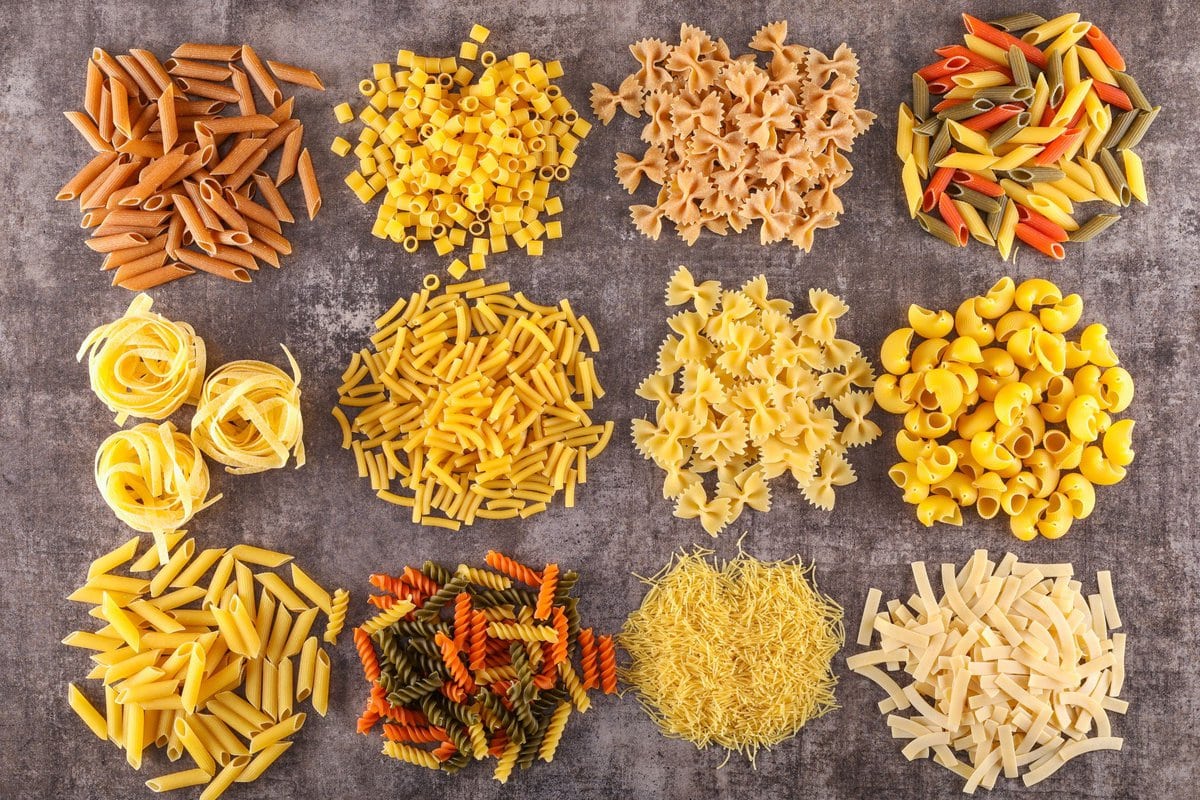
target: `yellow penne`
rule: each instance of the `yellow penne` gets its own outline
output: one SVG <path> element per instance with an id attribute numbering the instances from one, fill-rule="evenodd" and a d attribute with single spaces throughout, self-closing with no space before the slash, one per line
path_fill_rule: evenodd
<path id="1" fill-rule="evenodd" d="M 169 559 L 159 570 L 151 580 L 150 591 L 152 597 L 158 597 L 167 589 L 170 584 L 183 570 L 194 554 L 195 548 L 195 539 L 188 539 L 173 552 Z"/>
<path id="2" fill-rule="evenodd" d="M 1009 259 L 1012 249 L 1018 217 L 1017 207 L 1015 203 L 1009 202 L 1005 207 L 996 239 L 996 244 L 999 252 L 1005 261 Z"/>
<path id="3" fill-rule="evenodd" d="M 1033 193 L 1043 196 L 1049 199 L 1057 205 L 1065 212 L 1069 214 L 1075 213 L 1070 197 L 1050 184 L 1045 182 L 1034 182 L 1030 184 L 1030 188 Z"/>
<path id="4" fill-rule="evenodd" d="M 330 593 L 324 589 L 293 563 L 291 567 L 292 584 L 299 592 L 310 600 L 317 607 L 329 615 L 332 607 Z"/>
<path id="5" fill-rule="evenodd" d="M 262 649 L 262 642 L 257 633 L 255 621 L 243 601 L 243 597 L 234 595 L 229 606 L 229 612 L 237 629 L 244 651 L 234 651 L 251 658 L 257 658 Z"/>
<path id="6" fill-rule="evenodd" d="M 251 754 L 259 752 L 282 739 L 295 733 L 303 726 L 306 716 L 303 712 L 286 718 L 265 729 L 260 731 L 250 738 L 249 748 Z"/>
<path id="7" fill-rule="evenodd" d="M 1057 165 L 1065 174 L 1069 178 L 1091 192 L 1095 189 L 1095 184 L 1090 172 L 1081 164 L 1077 162 L 1064 159 L 1060 159 Z"/>
<path id="8" fill-rule="evenodd" d="M 1062 73 L 1064 88 L 1067 92 L 1081 82 L 1081 69 L 1076 47 L 1070 47 L 1064 51 L 1062 62 Z"/>
<path id="9" fill-rule="evenodd" d="M 1030 193 L 1027 197 L 1029 207 L 1051 220 L 1067 231 L 1072 231 L 1078 229 L 1079 225 L 1071 216 L 1050 199 L 1038 194 Z"/>
<path id="10" fill-rule="evenodd" d="M 148 788 L 157 793 L 162 793 L 195 786 L 207 784 L 211 779 L 211 774 L 199 768 L 195 768 L 166 774 L 147 780 L 145 784 Z"/>
<path id="11" fill-rule="evenodd" d="M 972 130 L 953 120 L 949 120 L 945 123 L 949 126 L 951 138 L 960 144 L 980 154 L 992 155 L 992 151 L 989 147 L 987 137 L 976 131 Z"/>
<path id="12" fill-rule="evenodd" d="M 1017 146 L 994 161 L 991 165 L 992 170 L 998 172 L 1011 170 L 1023 165 L 1044 149 L 1037 145 L 1027 144 Z"/>
<path id="13" fill-rule="evenodd" d="M 184 630 L 184 625 L 173 617 L 152 604 L 144 600 L 135 600 L 130 603 L 127 608 L 155 629 L 163 633 L 174 633 Z"/>
<path id="14" fill-rule="evenodd" d="M 1089 22 L 1076 22 L 1068 27 L 1053 40 L 1043 51 L 1048 55 L 1059 50 L 1066 53 L 1074 47 L 1086 34 L 1091 27 Z"/>
<path id="15" fill-rule="evenodd" d="M 1040 145 L 1048 143 L 1066 131 L 1066 127 L 1047 127 L 1031 126 L 1022 129 L 1009 139 L 1009 144 L 1036 144 Z"/>
<path id="16" fill-rule="evenodd" d="M 1111 85 L 1116 85 L 1116 81 L 1107 65 L 1096 51 L 1087 47 L 1079 46 L 1074 48 L 1080 61 L 1091 77 L 1097 81 Z"/>
<path id="17" fill-rule="evenodd" d="M 240 561 L 269 568 L 276 568 L 292 560 L 292 556 L 275 551 L 249 545 L 240 544 L 229 550 L 233 557 Z"/>
<path id="18" fill-rule="evenodd" d="M 250 782 L 255 780 L 293 744 L 290 740 L 275 743 L 264 748 L 256 755 L 252 759 L 235 782 Z"/>
<path id="19" fill-rule="evenodd" d="M 955 206 L 966 223 L 970 234 L 975 240 L 989 246 L 994 246 L 995 242 L 977 209 L 969 204 L 959 200 L 953 200 Z"/>
<path id="20" fill-rule="evenodd" d="M 914 134 L 913 135 L 914 116 L 912 111 L 906 103 L 901 103 L 899 108 L 896 143 L 896 154 L 902 162 L 906 161 L 912 153 Z"/>
<path id="21" fill-rule="evenodd" d="M 1130 149 L 1125 149 L 1121 151 L 1123 158 L 1123 163 L 1126 180 L 1129 185 L 1130 191 L 1133 197 L 1144 204 L 1148 204 L 1148 194 L 1145 179 L 1143 165 L 1139 155 Z"/>
<path id="22" fill-rule="evenodd" d="M 329 656 L 323 648 L 318 648 L 317 651 L 314 672 L 312 693 L 310 699 L 313 710 L 323 717 L 327 715 L 330 678 L 330 663 Z"/>
<path id="23" fill-rule="evenodd" d="M 1003 86 L 1009 82 L 1009 78 L 1005 73 L 995 70 L 986 70 L 978 72 L 964 73 L 953 76 L 952 81 L 956 86 L 974 90 L 997 86 Z M 1001 63 L 1006 61 L 1007 53 Z"/>
<path id="24" fill-rule="evenodd" d="M 93 706 L 74 684 L 70 683 L 68 687 L 68 704 L 77 714 L 94 734 L 102 740 L 108 740 L 108 724 L 101 712 Z"/>
<path id="25" fill-rule="evenodd" d="M 206 658 L 204 650 L 193 643 L 189 650 L 187 667 L 181 693 L 181 700 L 184 711 L 189 714 L 195 713 L 198 702 L 206 669 Z"/>
<path id="26" fill-rule="evenodd" d="M 170 588 L 181 588 L 195 585 L 200 579 L 222 556 L 225 552 L 225 548 L 209 548 L 196 555 L 192 561 L 170 584 Z"/>
<path id="27" fill-rule="evenodd" d="M 90 579 L 96 576 L 110 572 L 111 570 L 132 560 L 136 552 L 140 537 L 136 536 L 120 546 L 92 561 L 86 575 Z"/>
<path id="28" fill-rule="evenodd" d="M 969 171 L 979 171 L 991 168 L 1001 160 L 995 156 L 967 153 L 953 153 L 946 156 L 935 164 L 940 168 L 961 169 Z"/>
<path id="29" fill-rule="evenodd" d="M 129 567 L 130 572 L 144 572 L 152 570 L 169 560 L 169 550 L 187 534 L 187 530 L 178 530 L 156 535 L 156 545 L 150 548 Z M 160 558 L 161 552 L 157 542 L 165 544 L 168 554 L 168 559 Z"/>
<path id="30" fill-rule="evenodd" d="M 1088 78 L 1081 81 L 1067 92 L 1061 104 L 1050 122 L 1050 126 L 1063 126 L 1068 124 L 1082 105 L 1085 96 L 1091 91 L 1092 79 Z"/>
<path id="31" fill-rule="evenodd" d="M 1107 108 L 1102 112 L 1102 125 L 1099 127 L 1088 125 L 1084 135 L 1076 140 L 1076 146 L 1069 148 L 1063 156 L 1074 160 L 1081 150 L 1088 158 L 1094 158 L 1099 150 L 1107 134 L 1110 123 Z"/>
<path id="32" fill-rule="evenodd" d="M 973 52 L 998 64 L 1004 64 L 1007 60 L 1007 51 L 1000 47 L 971 34 L 966 34 L 963 38 L 965 46 Z"/>
<path id="33" fill-rule="evenodd" d="M 928 177 L 928 160 L 931 137 L 923 136 L 915 136 L 913 143 L 913 150 L 912 154 L 918 174 L 924 179 Z M 586 478 L 586 472 L 580 474 L 579 479 L 579 483 L 585 482 Z M 586 465 L 586 459 L 582 459 L 581 463 Z M 595 382 L 593 374 L 593 382 Z"/>
<path id="34" fill-rule="evenodd" d="M 105 592 L 102 597 L 102 608 L 103 616 L 118 634 L 135 652 L 141 649 L 142 634 L 133 619 L 117 605 L 110 594 Z"/>
<path id="35" fill-rule="evenodd" d="M 1120 198 L 1100 165 L 1090 159 L 1080 158 L 1077 162 L 1084 167 L 1092 178 L 1094 192 L 1105 201 L 1114 205 L 1121 205 Z"/>
<path id="36" fill-rule="evenodd" d="M 1049 184 L 1076 203 L 1094 201 L 1101 199 L 1094 192 L 1069 177 L 1064 177 Z"/>
<path id="37" fill-rule="evenodd" d="M 142 757 L 145 744 L 144 737 L 144 723 L 145 713 L 142 706 L 136 702 L 129 704 L 123 704 L 123 720 L 124 724 L 123 741 L 129 765 L 135 769 L 140 769 L 142 762 Z"/>
<path id="38" fill-rule="evenodd" d="M 217 800 L 236 780 L 249 764 L 250 760 L 249 756 L 242 755 L 232 758 L 226 766 L 216 775 L 199 796 L 200 800 Z"/>
<path id="39" fill-rule="evenodd" d="M 276 573 L 256 573 L 255 578 L 266 588 L 286 607 L 292 611 L 302 611 L 308 608 L 301 597 L 287 585 Z"/>
<path id="40" fill-rule="evenodd" d="M 183 747 L 195 762 L 198 768 L 210 775 L 216 773 L 216 762 L 209 748 L 198 734 L 188 718 L 182 717 L 177 717 L 174 722 L 174 731 Z"/>
<path id="41" fill-rule="evenodd" d="M 922 201 L 923 190 L 915 159 L 911 153 L 905 160 L 902 172 L 902 182 L 910 218 L 915 218 Z"/>
<path id="42" fill-rule="evenodd" d="M 1081 17 L 1080 13 L 1072 12 L 1046 21 L 1030 29 L 1023 34 L 1021 39 L 1030 44 L 1039 45 L 1060 35 L 1071 26 L 1079 22 Z"/>

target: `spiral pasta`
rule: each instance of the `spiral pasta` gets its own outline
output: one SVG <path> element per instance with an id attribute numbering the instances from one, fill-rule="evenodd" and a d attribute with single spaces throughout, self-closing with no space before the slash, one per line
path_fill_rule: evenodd
<path id="1" fill-rule="evenodd" d="M 338 636 L 344 628 L 349 601 L 349 592 L 339 588 L 334 591 L 332 598 L 332 605 L 323 639 L 326 643 L 336 644 Z"/>
<path id="2" fill-rule="evenodd" d="M 77 354 L 78 361 L 87 354 L 91 388 L 96 395 L 116 416 L 116 423 L 122 426 L 129 416 L 161 421 L 187 403 L 195 403 L 199 397 L 206 363 L 205 343 L 187 323 L 173 321 L 150 311 L 153 301 L 149 295 L 139 294 L 120 318 L 96 328 L 86 337 Z"/>
<path id="3" fill-rule="evenodd" d="M 159 424 L 143 423 L 131 429 L 116 432 L 101 443 L 95 459 L 95 478 L 102 497 L 119 519 L 136 530 L 144 532 L 166 532 L 181 528 L 198 512 L 220 499 L 221 495 L 207 498 L 210 482 L 207 466 L 189 438 L 168 422 Z"/>
<path id="4" fill-rule="evenodd" d="M 292 377 L 272 364 L 253 360 L 234 361 L 221 366 L 205 380 L 192 425 L 192 438 L 204 454 L 225 465 L 227 473 L 250 474 L 285 466 L 291 452 L 298 468 L 304 464 L 303 425 L 300 404 L 300 370 L 289 350 L 281 345 L 291 367 Z"/>

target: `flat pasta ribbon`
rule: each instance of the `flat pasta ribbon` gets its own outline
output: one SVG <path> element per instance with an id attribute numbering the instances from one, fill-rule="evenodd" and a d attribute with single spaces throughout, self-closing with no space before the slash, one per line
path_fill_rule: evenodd
<path id="1" fill-rule="evenodd" d="M 207 466 L 190 438 L 177 430 L 173 424 L 165 422 L 160 424 L 146 423 L 112 434 L 100 444 L 95 461 L 95 478 L 103 498 L 119 519 L 136 530 L 153 533 L 171 531 L 181 528 L 198 512 L 220 499 L 221 494 L 207 499 L 210 483 Z"/>
<path id="2" fill-rule="evenodd" d="M 300 405 L 300 370 L 289 350 L 281 346 L 292 368 L 292 377 L 272 364 L 251 360 L 231 361 L 212 373 L 206 381 L 192 424 L 192 439 L 204 454 L 226 466 L 226 471 L 232 474 L 250 474 L 282 467 L 288 462 L 289 452 L 295 459 L 297 468 L 304 465 L 303 424 Z"/>
<path id="3" fill-rule="evenodd" d="M 86 337 L 77 354 L 78 361 L 87 354 L 91 387 L 96 396 L 116 415 L 115 422 L 121 426 L 130 416 L 155 420 L 165 419 L 185 404 L 195 403 L 199 396 L 206 364 L 206 352 L 204 342 L 187 323 L 171 321 L 159 314 L 151 312 L 152 298 L 144 293 L 134 298 L 124 315 L 110 323 L 97 327 Z"/>

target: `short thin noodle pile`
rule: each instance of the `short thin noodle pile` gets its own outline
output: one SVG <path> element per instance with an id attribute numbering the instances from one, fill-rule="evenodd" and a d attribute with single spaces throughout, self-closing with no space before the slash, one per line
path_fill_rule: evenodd
<path id="1" fill-rule="evenodd" d="M 687 739 L 701 748 L 714 744 L 745 754 L 753 763 L 760 747 L 769 747 L 795 735 L 806 722 L 836 708 L 831 660 L 844 641 L 841 607 L 817 591 L 810 581 L 812 570 L 797 559 L 767 563 L 742 554 L 732 561 L 717 564 L 707 560 L 712 551 L 697 549 L 691 554 L 681 553 L 656 576 L 645 581 L 651 586 L 639 609 L 627 619 L 619 641 L 633 660 L 622 676 L 637 691 L 641 704 L 667 736 Z"/>

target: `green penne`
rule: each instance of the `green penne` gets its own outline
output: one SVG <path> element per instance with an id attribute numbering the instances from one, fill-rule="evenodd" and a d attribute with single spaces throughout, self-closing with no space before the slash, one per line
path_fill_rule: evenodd
<path id="1" fill-rule="evenodd" d="M 912 97 L 912 107 L 913 113 L 916 118 L 924 121 L 929 118 L 930 108 L 930 94 L 927 81 L 919 74 L 913 72 L 912 85 L 913 94 Z"/>
<path id="2" fill-rule="evenodd" d="M 1023 111 L 1016 116 L 1012 117 L 992 132 L 988 139 L 989 148 L 994 149 L 1012 138 L 1019 131 L 1030 124 L 1031 118 L 1028 111 Z"/>
<path id="3" fill-rule="evenodd" d="M 1112 74 L 1118 85 L 1126 94 L 1135 108 L 1145 111 L 1150 111 L 1153 107 L 1145 96 L 1137 82 L 1134 78 L 1126 73 L 1113 70 Z"/>
<path id="4" fill-rule="evenodd" d="M 1156 106 L 1148 111 L 1139 111 L 1138 115 L 1115 149 L 1119 150 L 1130 149 L 1138 145 L 1161 110 L 1161 106 Z"/>
<path id="5" fill-rule="evenodd" d="M 1062 50 L 1055 50 L 1050 54 L 1044 74 L 1049 88 L 1048 102 L 1050 106 L 1058 107 L 1062 101 L 1065 90 L 1063 78 Z"/>
<path id="6" fill-rule="evenodd" d="M 1106 135 L 1099 146 L 1102 148 L 1112 148 L 1117 146 L 1138 116 L 1140 112 L 1136 108 L 1128 111 L 1123 112 L 1114 118 Z"/>
<path id="7" fill-rule="evenodd" d="M 955 199 L 961 200 L 981 211 L 990 214 L 1000 210 L 1000 203 L 998 199 L 956 183 L 951 183 L 946 190 L 946 194 Z"/>
<path id="8" fill-rule="evenodd" d="M 1044 24 L 1047 20 L 1035 13 L 1029 12 L 1021 12 L 990 21 L 989 24 L 1002 31 L 1010 33 L 1029 29 Z"/>
<path id="9" fill-rule="evenodd" d="M 961 247 L 962 245 L 951 229 L 941 220 L 933 217 L 923 212 L 918 212 L 917 217 L 919 223 L 923 230 L 941 240 L 955 247 Z"/>
<path id="10" fill-rule="evenodd" d="M 1101 150 L 1098 155 L 1098 161 L 1113 189 L 1117 194 L 1123 206 L 1127 206 L 1133 197 L 1124 172 L 1117 163 L 1110 150 Z"/>
<path id="11" fill-rule="evenodd" d="M 1029 69 L 1029 65 L 1021 48 L 1016 45 L 1011 45 L 1008 52 L 1008 61 L 1010 69 L 1013 75 L 1013 83 L 1020 87 L 1032 89 L 1033 85 Z"/>
<path id="12" fill-rule="evenodd" d="M 1078 229 L 1069 233 L 1067 238 L 1072 242 L 1084 242 L 1089 241 L 1120 219 L 1120 215 L 1112 214 L 1098 214 L 1080 225 Z"/>

